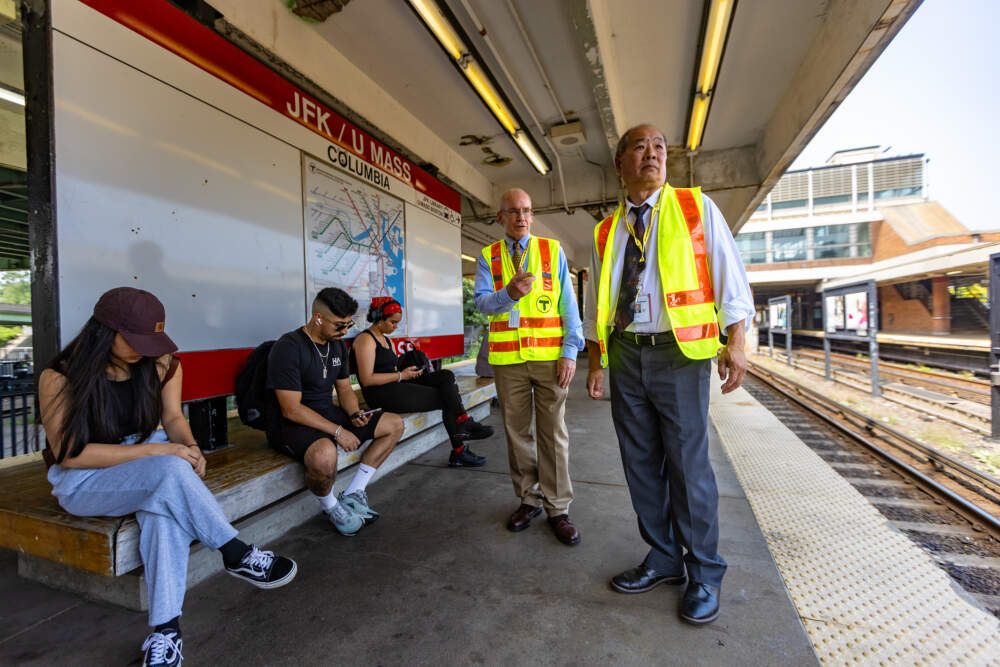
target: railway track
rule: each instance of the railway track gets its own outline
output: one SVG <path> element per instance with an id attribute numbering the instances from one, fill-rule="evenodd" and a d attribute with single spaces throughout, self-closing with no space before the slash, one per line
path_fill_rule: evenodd
<path id="1" fill-rule="evenodd" d="M 1000 617 L 1000 481 L 976 470 L 848 407 L 838 404 L 819 393 L 752 363 L 744 387 L 861 493 L 898 529 L 923 548 L 938 565 L 986 609 Z"/>
<path id="2" fill-rule="evenodd" d="M 933 371 L 925 371 L 908 366 L 879 360 L 879 378 L 920 387 L 958 398 L 986 405 L 990 404 L 991 396 L 988 381 L 976 378 L 965 378 Z M 870 369 L 870 360 L 866 357 L 860 358 L 838 353 L 831 353 L 831 364 L 863 373 L 868 373 Z M 824 362 L 824 356 L 822 352 L 811 350 L 799 350 L 796 355 L 818 363 L 822 366 Z"/>

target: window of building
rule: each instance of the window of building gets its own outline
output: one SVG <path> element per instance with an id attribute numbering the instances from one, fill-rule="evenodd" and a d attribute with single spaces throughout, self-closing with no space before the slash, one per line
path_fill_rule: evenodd
<path id="1" fill-rule="evenodd" d="M 799 229 L 783 230 L 777 230 L 772 233 L 772 247 L 774 255 L 774 262 L 801 261 L 806 259 L 806 228 L 800 228 Z"/>
<path id="2" fill-rule="evenodd" d="M 764 232 L 757 232 L 753 233 L 741 233 L 736 236 L 736 241 L 742 260 L 746 264 L 758 264 L 766 262 L 766 240 Z"/>
<path id="3" fill-rule="evenodd" d="M 850 256 L 851 237 L 849 224 L 821 226 L 814 228 L 814 259 L 842 258 Z"/>
<path id="4" fill-rule="evenodd" d="M 782 201 L 772 201 L 772 210 L 795 208 L 806 208 L 808 205 L 808 199 L 796 199 L 798 200 Z"/>
<path id="5" fill-rule="evenodd" d="M 870 237 L 870 223 L 856 223 L 857 253 L 857 257 L 870 257 L 872 254 L 872 249 Z"/>

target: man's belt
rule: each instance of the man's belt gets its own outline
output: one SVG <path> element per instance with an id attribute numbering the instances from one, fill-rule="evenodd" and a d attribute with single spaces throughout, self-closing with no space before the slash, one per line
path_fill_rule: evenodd
<path id="1" fill-rule="evenodd" d="M 646 334 L 636 333 L 614 329 L 613 335 L 640 346 L 654 346 L 670 344 L 676 344 L 676 338 L 673 331 L 661 332 L 650 334 Z"/>

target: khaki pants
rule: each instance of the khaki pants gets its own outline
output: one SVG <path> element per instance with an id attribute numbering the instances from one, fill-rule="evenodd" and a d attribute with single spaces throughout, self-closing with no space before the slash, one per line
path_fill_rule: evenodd
<path id="1" fill-rule="evenodd" d="M 557 361 L 529 361 L 516 364 L 494 366 L 495 380 L 502 417 L 507 437 L 510 472 L 515 493 L 524 504 L 535 506 L 542 505 L 549 516 L 567 514 L 573 495 L 568 463 L 569 441 L 565 418 L 565 406 L 568 390 L 557 386 Z M 535 425 L 535 439 L 531 430 L 533 414 Z"/>

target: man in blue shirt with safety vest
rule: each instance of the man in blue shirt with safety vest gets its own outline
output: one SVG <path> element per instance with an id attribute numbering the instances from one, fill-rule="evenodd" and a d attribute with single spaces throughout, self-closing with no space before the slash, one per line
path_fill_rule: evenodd
<path id="1" fill-rule="evenodd" d="M 619 441 L 625 474 L 641 535 L 651 548 L 641 564 L 612 578 L 611 587 L 620 593 L 643 593 L 661 584 L 687 584 L 680 611 L 683 621 L 704 625 L 718 618 L 720 590 L 726 564 L 718 552 L 718 490 L 709 459 L 707 423 L 711 359 L 717 356 L 723 394 L 738 388 L 745 372 L 744 334 L 755 309 L 746 274 L 730 230 L 715 204 L 697 188 L 672 188 L 666 181 L 667 142 L 660 130 L 642 124 L 627 131 L 618 143 L 614 162 L 625 191 L 618 209 L 594 228 L 592 298 L 587 300 L 585 331 L 589 354 L 588 391 L 595 400 L 603 395 L 604 367 L 609 367 L 613 420 Z M 719 330 L 725 330 L 729 341 L 723 347 Z"/>
<path id="2" fill-rule="evenodd" d="M 484 248 L 478 262 L 474 300 L 478 309 L 489 317 L 489 361 L 492 365 L 507 439 L 511 479 L 521 504 L 508 521 L 507 528 L 514 532 L 524 530 L 544 508 L 556 537 L 566 545 L 579 544 L 580 534 L 567 515 L 573 494 L 568 465 L 569 439 L 564 414 L 569 385 L 575 372 L 577 355 L 585 345 L 565 254 L 557 241 L 530 235 L 533 214 L 530 197 L 521 189 L 512 189 L 501 197 L 498 219 L 505 229 L 505 238 Z M 531 436 L 532 414 L 535 420 L 535 439 Z"/>

